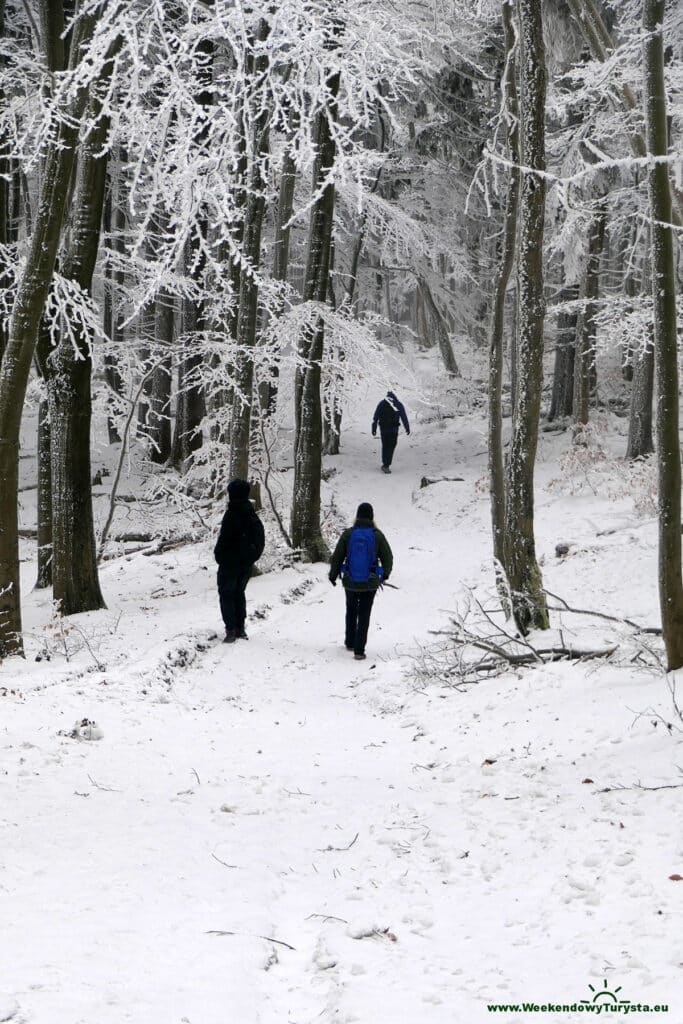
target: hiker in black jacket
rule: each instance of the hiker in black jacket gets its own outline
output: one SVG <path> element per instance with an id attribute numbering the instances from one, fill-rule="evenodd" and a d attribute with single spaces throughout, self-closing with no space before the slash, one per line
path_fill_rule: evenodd
<path id="1" fill-rule="evenodd" d="M 382 582 L 388 580 L 393 567 L 393 554 L 384 534 L 375 526 L 373 506 L 366 502 L 359 504 L 354 525 L 343 531 L 336 545 L 330 564 L 329 580 L 334 586 L 341 573 L 346 598 L 345 645 L 347 650 L 353 651 L 356 660 L 366 659 L 365 650 L 372 606 L 375 595 Z M 354 579 L 352 570 L 358 567 L 358 558 L 349 552 L 354 544 L 354 533 L 357 529 L 371 536 L 372 542 L 365 565 L 366 571 L 361 573 L 361 579 Z M 360 561 L 364 558 L 361 552 Z"/>
<path id="2" fill-rule="evenodd" d="M 393 392 L 389 390 L 386 397 L 380 401 L 375 411 L 372 424 L 372 435 L 376 436 L 377 427 L 379 423 L 382 446 L 382 469 L 383 473 L 389 473 L 398 438 L 399 424 L 402 423 L 407 435 L 411 433 L 405 408 Z"/>
<path id="3" fill-rule="evenodd" d="M 266 545 L 263 526 L 249 499 L 250 485 L 246 480 L 234 479 L 228 486 L 228 506 L 223 518 L 214 553 L 218 568 L 217 580 L 222 618 L 225 625 L 225 643 L 233 643 L 237 639 L 248 639 L 245 631 L 246 609 L 245 589 L 255 563 L 260 557 Z"/>

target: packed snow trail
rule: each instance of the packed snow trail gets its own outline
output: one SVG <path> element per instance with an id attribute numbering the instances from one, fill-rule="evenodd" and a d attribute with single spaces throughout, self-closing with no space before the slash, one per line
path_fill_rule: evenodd
<path id="1" fill-rule="evenodd" d="M 609 668 L 560 665 L 484 682 L 464 693 L 437 685 L 420 689 L 408 674 L 412 657 L 446 621 L 463 588 L 489 578 L 488 498 L 477 483 L 484 471 L 481 432 L 459 420 L 401 435 L 391 475 L 383 475 L 368 424 L 347 432 L 330 486 L 346 525 L 360 501 L 370 501 L 395 554 L 394 584 L 375 599 L 365 662 L 357 663 L 343 647 L 343 595 L 321 564 L 265 574 L 249 583 L 249 641 L 226 647 L 213 638 L 220 626 L 211 544 L 106 564 L 102 574 L 110 612 L 74 619 L 91 643 L 72 663 L 58 657 L 55 637 L 52 660 L 18 666 L 12 681 L 23 692 L 2 697 L 2 916 L 0 1006 L 12 1009 L 12 1020 L 33 1024 L 270 1024 L 527 1021 L 539 1015 L 486 1009 L 489 1003 L 579 1003 L 608 980 L 633 1002 L 671 1002 L 669 1021 L 683 1021 L 679 982 L 681 887 L 668 878 L 683 865 L 676 791 L 598 791 L 602 787 L 675 778 L 681 745 L 643 721 L 633 728 L 633 709 L 655 702 L 653 678 Z M 104 735 L 97 743 L 70 737 L 75 720 L 96 718 Z M 46 596 L 33 595 L 33 629 L 48 621 Z M 420 490 L 422 475 L 465 477 Z M 573 1017 L 549 1011 L 539 1019 L 560 1022 Z"/>

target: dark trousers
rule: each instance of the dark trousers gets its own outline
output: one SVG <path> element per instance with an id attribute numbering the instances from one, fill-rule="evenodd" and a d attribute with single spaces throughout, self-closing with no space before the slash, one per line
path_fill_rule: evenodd
<path id="1" fill-rule="evenodd" d="M 246 617 L 246 604 L 245 589 L 251 574 L 251 566 L 238 569 L 218 569 L 218 585 L 221 613 L 226 629 L 238 633 L 244 629 Z"/>
<path id="2" fill-rule="evenodd" d="M 393 456 L 397 443 L 398 435 L 398 431 L 390 431 L 388 432 L 381 432 L 382 452 L 382 465 L 386 467 L 390 467 L 392 462 Z"/>
<path id="3" fill-rule="evenodd" d="M 354 591 L 346 589 L 345 593 L 346 597 L 345 640 L 346 647 L 353 647 L 354 654 L 364 654 L 367 638 L 372 606 L 376 591 Z"/>

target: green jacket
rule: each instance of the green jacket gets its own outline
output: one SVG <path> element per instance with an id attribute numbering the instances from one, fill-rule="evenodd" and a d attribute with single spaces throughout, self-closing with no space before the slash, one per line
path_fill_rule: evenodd
<path id="1" fill-rule="evenodd" d="M 388 580 L 393 567 L 393 555 L 390 547 L 382 532 L 370 520 L 359 518 L 353 525 L 364 528 L 374 527 L 378 560 L 384 571 L 384 581 Z M 354 527 L 349 527 L 341 534 L 331 558 L 329 578 L 332 583 L 336 582 L 346 558 L 349 539 Z M 355 583 L 349 579 L 348 574 L 343 577 L 343 587 L 356 591 L 364 591 L 377 590 L 380 584 L 380 578 L 372 574 L 366 583 Z"/>

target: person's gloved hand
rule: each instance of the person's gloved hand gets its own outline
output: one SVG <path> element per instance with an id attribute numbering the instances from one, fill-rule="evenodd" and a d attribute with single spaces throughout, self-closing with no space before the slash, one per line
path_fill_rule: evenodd
<path id="1" fill-rule="evenodd" d="M 374 426 L 372 429 L 372 435 L 373 437 L 376 436 L 377 430 L 376 426 L 375 428 Z"/>
<path id="2" fill-rule="evenodd" d="M 410 429 L 407 429 L 406 432 L 406 433 L 409 437 L 410 433 Z"/>
<path id="3" fill-rule="evenodd" d="M 330 582 L 333 586 L 336 586 L 337 579 L 334 575 L 330 573 L 328 577 L 328 578 Z"/>

